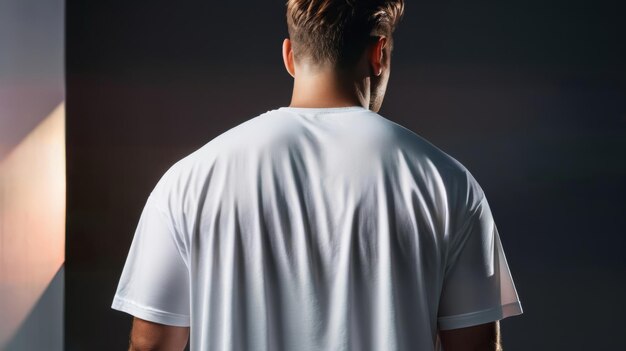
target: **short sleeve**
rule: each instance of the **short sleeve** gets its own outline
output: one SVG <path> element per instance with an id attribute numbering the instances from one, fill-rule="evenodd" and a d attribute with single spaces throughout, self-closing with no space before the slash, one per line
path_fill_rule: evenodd
<path id="1" fill-rule="evenodd" d="M 173 221 L 157 202 L 157 198 L 153 192 L 150 196 L 142 211 L 111 307 L 117 310 L 125 312 L 142 319 L 162 324 L 176 326 L 190 326 L 189 288 L 189 276 L 188 269 L 176 245 L 173 234 L 174 228 Z"/>
<path id="2" fill-rule="evenodd" d="M 522 309 L 500 239 L 497 227 L 487 200 L 484 196 L 469 213 L 466 220 L 461 223 L 459 237 L 450 248 L 448 265 L 445 271 L 438 313 L 438 325 L 440 330 L 457 329 L 491 322 L 523 313 Z"/>

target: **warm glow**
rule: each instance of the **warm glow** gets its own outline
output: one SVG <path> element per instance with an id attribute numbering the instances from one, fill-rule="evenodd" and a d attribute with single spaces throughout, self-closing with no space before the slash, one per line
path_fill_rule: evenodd
<path id="1" fill-rule="evenodd" d="M 0 244 L 0 350 L 24 320 L 64 261 L 65 251 L 65 212 L 66 206 L 65 143 L 65 114 L 64 103 L 61 103 L 32 131 L 12 151 L 4 160 L 0 161 Z"/>

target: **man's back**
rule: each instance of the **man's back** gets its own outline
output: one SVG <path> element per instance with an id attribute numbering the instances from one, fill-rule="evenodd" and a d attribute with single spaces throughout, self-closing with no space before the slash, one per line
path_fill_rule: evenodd
<path id="1" fill-rule="evenodd" d="M 284 107 L 261 114 L 223 133 L 169 169 L 152 192 L 145 206 L 112 307 L 158 323 L 191 327 L 191 350 L 436 350 L 438 330 L 460 328 L 496 320 L 522 312 L 485 194 L 470 173 L 457 161 L 411 131 L 361 106 L 326 108 Z"/>

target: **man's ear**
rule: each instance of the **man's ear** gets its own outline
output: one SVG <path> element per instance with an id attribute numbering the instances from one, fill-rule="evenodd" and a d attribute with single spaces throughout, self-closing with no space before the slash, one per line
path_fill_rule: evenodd
<path id="1" fill-rule="evenodd" d="M 289 38 L 285 38 L 283 42 L 282 49 L 282 54 L 285 67 L 287 71 L 291 76 L 295 78 L 295 67 L 292 48 L 291 46 L 291 42 Z"/>
<path id="2" fill-rule="evenodd" d="M 370 57 L 369 57 L 372 70 L 372 74 L 376 76 L 381 76 L 382 71 L 385 67 L 385 61 L 384 63 L 385 58 L 384 53 L 386 47 L 388 43 L 387 37 L 383 36 L 379 36 L 377 41 L 371 46 Z"/>

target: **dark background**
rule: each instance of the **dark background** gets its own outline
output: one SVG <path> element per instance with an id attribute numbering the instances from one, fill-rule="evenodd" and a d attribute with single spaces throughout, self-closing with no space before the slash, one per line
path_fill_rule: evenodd
<path id="1" fill-rule="evenodd" d="M 625 320 L 626 151 L 626 51 L 624 5 L 606 1 L 525 1 L 407 1 L 405 17 L 397 30 L 390 83 L 381 114 L 415 131 L 464 164 L 478 180 L 488 196 L 525 313 L 501 322 L 505 350 L 594 350 L 621 349 Z M 270 109 L 289 105 L 292 80 L 282 67 L 281 42 L 287 34 L 283 1 L 67 1 L 67 168 L 66 350 L 123 350 L 127 346 L 131 316 L 109 309 L 141 209 L 157 180 L 170 165 L 229 128 Z"/>

